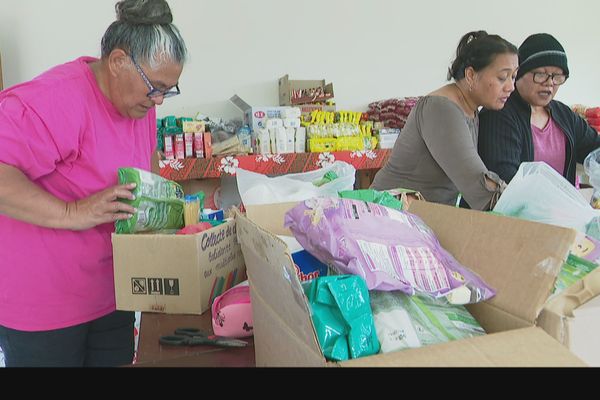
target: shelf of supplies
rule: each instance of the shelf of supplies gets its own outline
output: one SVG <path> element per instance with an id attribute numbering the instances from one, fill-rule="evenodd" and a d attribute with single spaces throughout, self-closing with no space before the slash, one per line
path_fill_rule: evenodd
<path id="1" fill-rule="evenodd" d="M 279 175 L 305 172 L 318 169 L 337 161 L 343 161 L 352 165 L 358 170 L 378 169 L 384 166 L 390 155 L 391 149 L 363 151 L 346 151 L 326 153 L 300 153 L 265 155 L 240 155 L 218 156 L 207 159 L 198 159 L 194 158 L 175 160 L 159 160 L 159 170 L 162 177 L 176 181 L 181 181 L 193 179 L 202 179 L 219 178 L 223 176 L 235 176 L 237 168 L 270 175 Z"/>

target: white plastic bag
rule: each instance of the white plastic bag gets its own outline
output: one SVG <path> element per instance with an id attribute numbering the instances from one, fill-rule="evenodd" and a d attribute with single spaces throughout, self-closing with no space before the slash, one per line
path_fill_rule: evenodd
<path id="1" fill-rule="evenodd" d="M 493 211 L 507 215 L 529 220 L 571 228 L 586 233 L 600 214 L 597 210 L 594 210 L 581 194 L 563 177 L 544 162 L 523 162 L 516 174 L 502 194 Z"/>
<path id="2" fill-rule="evenodd" d="M 254 205 L 301 201 L 314 197 L 338 197 L 338 191 L 353 190 L 356 169 L 351 165 L 341 161 L 335 161 L 332 165 L 310 172 L 271 177 L 261 174 L 241 169 L 237 169 L 237 183 L 239 192 L 244 205 Z M 339 177 L 319 187 L 312 183 L 323 178 L 328 171 L 334 171 Z"/>
<path id="3" fill-rule="evenodd" d="M 588 154 L 584 161 L 584 167 L 585 173 L 589 176 L 589 180 L 594 189 L 591 199 L 591 204 L 593 208 L 598 209 L 600 208 L 600 148 L 595 150 Z"/>

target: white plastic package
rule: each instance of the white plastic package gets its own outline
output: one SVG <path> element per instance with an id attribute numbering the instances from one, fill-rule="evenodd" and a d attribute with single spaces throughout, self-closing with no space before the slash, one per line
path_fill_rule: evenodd
<path id="1" fill-rule="evenodd" d="M 581 232 L 587 233 L 595 237 L 596 227 L 600 211 L 594 210 L 577 189 L 551 167 L 543 162 L 523 162 L 516 174 L 502 194 L 493 211 L 506 215 L 529 220 L 576 229 Z"/>
<path id="2" fill-rule="evenodd" d="M 335 161 L 333 164 L 324 168 L 309 172 L 272 177 L 241 169 L 237 169 L 237 183 L 239 192 L 244 205 L 275 204 L 273 203 L 302 201 L 314 197 L 338 197 L 338 191 L 353 190 L 356 169 L 351 165 L 341 161 Z M 312 183 L 323 178 L 330 171 L 336 172 L 337 178 L 318 187 Z"/>

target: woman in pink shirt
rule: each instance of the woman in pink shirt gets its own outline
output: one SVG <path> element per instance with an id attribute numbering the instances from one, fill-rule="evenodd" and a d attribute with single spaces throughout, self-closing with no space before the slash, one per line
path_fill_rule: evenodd
<path id="1" fill-rule="evenodd" d="M 133 313 L 115 311 L 111 234 L 116 220 L 129 218 L 135 210 L 119 200 L 133 198 L 131 185 L 117 185 L 117 168 L 134 167 L 149 170 L 156 145 L 156 106 L 162 104 L 165 98 L 179 94 L 178 82 L 188 52 L 178 30 L 173 24 L 169 5 L 163 0 L 122 0 L 116 4 L 117 19 L 107 30 L 102 40 L 102 55 L 100 59 L 83 57 L 53 68 L 32 80 L 0 92 L 0 244 L 0 346 L 6 355 L 6 366 L 112 366 L 131 363 L 133 355 Z"/>

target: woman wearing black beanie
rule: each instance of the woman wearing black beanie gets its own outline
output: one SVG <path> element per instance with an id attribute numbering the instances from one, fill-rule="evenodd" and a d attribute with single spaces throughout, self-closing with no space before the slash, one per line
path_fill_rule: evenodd
<path id="1" fill-rule="evenodd" d="M 586 121 L 564 104 L 554 99 L 559 87 L 566 82 L 569 76 L 567 56 L 563 47 L 551 34 L 539 33 L 528 37 L 519 48 L 519 70 L 517 76 L 516 89 L 502 110 L 483 110 L 480 115 L 479 153 L 486 166 L 507 182 L 513 178 L 522 162 L 543 161 L 555 169 L 574 185 L 576 177 L 576 162 L 582 163 L 589 153 L 600 146 L 600 138 L 597 132 L 588 125 Z"/>

